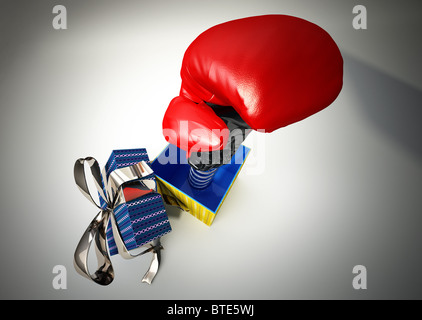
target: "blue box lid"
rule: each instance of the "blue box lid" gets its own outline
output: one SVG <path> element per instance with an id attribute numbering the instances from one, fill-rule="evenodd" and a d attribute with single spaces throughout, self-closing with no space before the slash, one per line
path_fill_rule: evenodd
<path id="1" fill-rule="evenodd" d="M 169 144 L 151 164 L 151 168 L 157 176 L 199 203 L 211 211 L 215 213 L 224 199 L 232 184 L 243 164 L 250 150 L 248 147 L 241 145 L 237 151 L 233 156 L 230 163 L 220 166 L 214 176 L 212 183 L 207 188 L 201 189 L 196 189 L 191 187 L 187 179 L 190 171 L 190 165 L 188 164 L 185 151 L 171 144 Z"/>

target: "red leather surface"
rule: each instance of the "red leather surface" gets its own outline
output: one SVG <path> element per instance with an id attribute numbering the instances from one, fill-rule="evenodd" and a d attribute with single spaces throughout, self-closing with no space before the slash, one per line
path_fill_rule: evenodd
<path id="1" fill-rule="evenodd" d="M 217 116 L 211 108 L 202 101 L 198 104 L 186 98 L 180 96 L 173 99 L 168 107 L 163 120 L 163 132 L 167 141 L 188 152 L 188 156 L 195 151 L 210 151 L 223 149 L 228 141 L 229 131 L 223 120 Z"/>
<path id="2" fill-rule="evenodd" d="M 226 106 L 232 106 L 252 129 L 264 129 L 269 132 L 301 120 L 325 108 L 335 100 L 342 88 L 343 70 L 343 59 L 337 46 L 329 34 L 317 25 L 299 18 L 283 15 L 267 15 L 234 20 L 212 27 L 201 34 L 191 43 L 184 55 L 181 71 L 182 84 L 180 94 L 183 99 L 176 99 L 171 102 L 163 121 L 163 128 L 178 128 L 177 118 L 195 121 L 199 127 L 222 128 L 221 124 L 209 111 L 199 111 L 204 104 L 189 104 L 189 100 L 198 103 L 203 101 Z M 179 137 L 190 140 L 194 138 Z"/>

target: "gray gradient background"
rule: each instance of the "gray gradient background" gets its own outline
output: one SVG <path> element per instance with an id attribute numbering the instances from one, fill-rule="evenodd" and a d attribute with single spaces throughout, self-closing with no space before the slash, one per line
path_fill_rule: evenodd
<path id="1" fill-rule="evenodd" d="M 110 298 L 149 299 L 383 299 L 422 298 L 422 216 L 422 132 L 421 1 L 90 1 L 0 1 L 0 147 L 1 153 L 0 234 L 1 240 L 0 297 L 4 299 L 106 299 Z M 104 165 L 111 150 L 118 148 L 146 147 L 153 158 L 166 144 L 161 133 L 161 121 L 168 103 L 178 92 L 180 84 L 179 70 L 185 49 L 200 32 L 218 23 L 237 18 L 268 13 L 284 13 L 305 18 L 325 28 L 339 45 L 345 60 L 344 87 L 338 99 L 328 108 L 313 117 L 265 136 L 263 172 L 254 175 L 254 162 L 248 160 L 211 228 L 184 212 L 168 210 L 173 231 L 163 239 L 164 259 L 160 273 L 151 287 L 139 282 L 149 262 L 148 258 L 129 260 L 112 257 L 117 279 L 108 287 L 100 287 L 75 273 L 72 262 L 75 245 L 97 210 L 78 192 L 72 177 L 73 163 L 79 157 L 93 155 Z M 52 7 L 57 4 L 66 5 L 68 13 L 68 30 L 57 31 L 52 28 Z M 352 267 L 358 264 L 366 265 L 368 272 L 368 290 L 355 291 L 352 286 Z M 352 9 L 355 4 L 367 5 L 369 30 L 354 30 Z M 54 290 L 52 268 L 59 264 L 67 266 L 67 290 Z"/>

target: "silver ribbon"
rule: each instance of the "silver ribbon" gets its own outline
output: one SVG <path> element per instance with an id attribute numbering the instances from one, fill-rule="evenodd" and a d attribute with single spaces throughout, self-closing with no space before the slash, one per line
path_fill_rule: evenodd
<path id="1" fill-rule="evenodd" d="M 114 272 L 107 247 L 106 238 L 106 231 L 110 220 L 114 238 L 119 254 L 126 259 L 130 259 L 144 254 L 150 252 L 154 254 L 149 269 L 143 277 L 142 282 L 151 283 L 157 273 L 161 260 L 160 250 L 163 249 L 159 238 L 149 243 L 147 249 L 137 254 L 132 254 L 127 248 L 120 233 L 113 210 L 120 204 L 125 201 L 122 190 L 122 185 L 127 182 L 143 178 L 153 173 L 149 166 L 143 161 L 128 167 L 117 169 L 110 173 L 108 180 L 106 179 L 106 175 L 101 173 L 99 165 L 95 158 L 90 157 L 78 159 L 75 163 L 74 170 L 74 177 L 77 185 L 84 196 L 97 207 L 100 211 L 91 222 L 78 243 L 74 256 L 74 265 L 77 272 L 83 276 L 101 285 L 108 285 L 114 280 Z M 93 198 L 87 184 L 85 172 L 85 162 L 89 165 L 94 182 L 99 195 L 103 199 L 106 204 L 105 209 L 96 203 Z M 93 240 L 94 240 L 98 264 L 97 269 L 92 275 L 88 269 L 88 254 Z M 153 183 L 149 180 L 144 182 L 147 184 Z M 150 189 L 156 190 L 155 187 Z"/>

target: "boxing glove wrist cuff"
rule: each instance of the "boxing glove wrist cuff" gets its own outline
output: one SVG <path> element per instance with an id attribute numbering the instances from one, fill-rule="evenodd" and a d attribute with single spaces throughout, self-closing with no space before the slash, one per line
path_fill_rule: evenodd
<path id="1" fill-rule="evenodd" d="M 196 170 L 205 171 L 220 167 L 222 165 L 230 163 L 233 156 L 251 131 L 252 130 L 234 109 L 228 106 L 221 106 L 209 103 L 207 103 L 213 110 L 225 123 L 230 132 L 229 134 L 228 141 L 224 148 L 220 150 L 197 152 L 192 152 L 188 159 L 188 163 Z"/>

